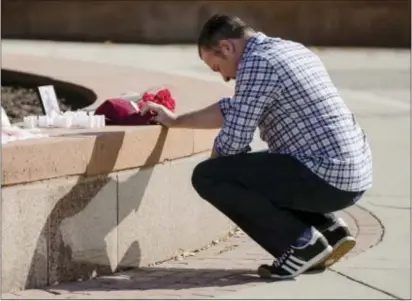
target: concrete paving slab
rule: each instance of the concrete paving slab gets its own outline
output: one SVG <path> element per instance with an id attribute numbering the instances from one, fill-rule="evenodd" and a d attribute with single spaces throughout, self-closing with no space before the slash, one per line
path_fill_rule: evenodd
<path id="1" fill-rule="evenodd" d="M 400 299 L 411 299 L 411 263 L 410 258 L 411 250 L 410 227 L 410 209 L 400 209 L 374 206 L 367 202 L 375 198 L 365 198 L 361 203 L 367 208 L 375 213 L 380 219 L 385 226 L 385 232 L 382 241 L 375 247 L 347 261 L 341 262 L 332 267 L 333 269 L 367 285 L 369 285 Z M 397 203 L 395 198 L 392 205 L 396 206 Z"/>
<path id="2" fill-rule="evenodd" d="M 374 170 L 374 183 L 372 188 L 361 201 L 360 205 L 369 210 L 379 218 L 385 229 L 383 240 L 375 247 L 349 260 L 337 264 L 333 268 L 354 280 L 376 288 L 396 298 L 403 299 L 410 299 L 411 295 L 410 258 L 410 210 L 411 206 L 410 191 L 410 105 L 395 96 L 388 98 L 379 98 L 374 93 L 375 89 L 365 92 L 361 92 L 352 90 L 347 93 L 347 104 L 355 113 L 366 132 L 373 152 Z"/>
<path id="3" fill-rule="evenodd" d="M 283 281 L 266 284 L 262 284 L 255 287 L 241 290 L 234 293 L 225 294 L 217 297 L 219 299 L 393 299 L 392 297 L 376 290 L 350 280 L 343 276 L 327 270 L 325 273 L 313 275 L 303 275 L 295 281 Z"/>

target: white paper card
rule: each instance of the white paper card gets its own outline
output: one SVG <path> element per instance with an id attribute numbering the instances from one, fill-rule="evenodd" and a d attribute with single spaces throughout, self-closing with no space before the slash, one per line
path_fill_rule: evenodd
<path id="1" fill-rule="evenodd" d="M 53 85 L 49 85 L 47 86 L 39 86 L 38 89 L 41 100 L 45 115 L 50 116 L 59 115 L 62 113 L 61 112 L 55 90 Z"/>

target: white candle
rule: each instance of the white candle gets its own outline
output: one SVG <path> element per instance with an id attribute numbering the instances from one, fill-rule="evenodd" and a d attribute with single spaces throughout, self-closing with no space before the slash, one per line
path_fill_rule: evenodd
<path id="1" fill-rule="evenodd" d="M 48 116 L 39 116 L 38 119 L 38 123 L 39 127 L 45 128 L 50 126 L 51 125 L 51 121 L 52 121 L 50 117 Z"/>
<path id="2" fill-rule="evenodd" d="M 36 126 L 36 117 L 34 116 L 26 116 L 28 117 L 24 117 L 24 127 L 30 129 L 35 128 Z"/>

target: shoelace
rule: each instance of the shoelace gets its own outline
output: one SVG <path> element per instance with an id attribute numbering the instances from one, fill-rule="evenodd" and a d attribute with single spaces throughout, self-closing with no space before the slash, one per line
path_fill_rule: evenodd
<path id="1" fill-rule="evenodd" d="M 273 266 L 276 267 L 282 266 L 284 262 L 285 262 L 294 251 L 293 248 L 290 247 L 279 257 L 273 262 Z"/>

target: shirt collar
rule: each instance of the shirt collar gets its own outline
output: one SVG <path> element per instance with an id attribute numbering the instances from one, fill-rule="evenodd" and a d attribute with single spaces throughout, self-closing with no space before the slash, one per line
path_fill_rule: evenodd
<path id="1" fill-rule="evenodd" d="M 263 41 L 267 36 L 264 33 L 260 32 L 256 32 L 252 37 L 247 40 L 242 56 L 239 63 L 237 67 L 237 74 L 238 74 L 242 67 L 244 61 L 249 54 L 255 49 L 256 45 Z"/>
<path id="2" fill-rule="evenodd" d="M 267 37 L 264 33 L 260 32 L 256 32 L 252 37 L 247 40 L 245 48 L 243 52 L 242 59 L 242 60 L 255 48 L 257 44 Z"/>

